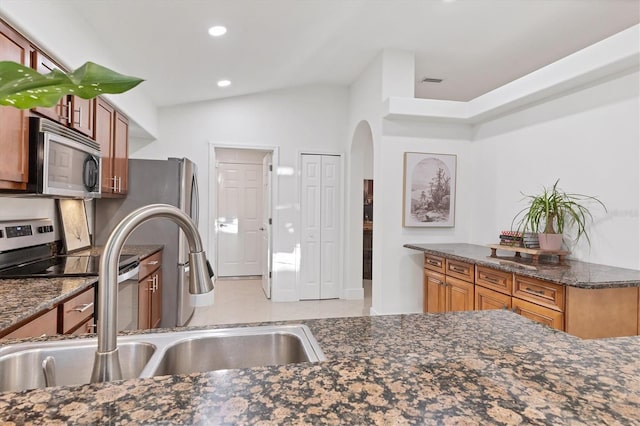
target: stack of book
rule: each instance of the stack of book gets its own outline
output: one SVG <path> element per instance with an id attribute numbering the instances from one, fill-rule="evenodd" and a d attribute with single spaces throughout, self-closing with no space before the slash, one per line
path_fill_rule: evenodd
<path id="1" fill-rule="evenodd" d="M 539 248 L 539 242 L 537 234 L 528 232 L 523 234 L 523 233 L 515 231 L 505 231 L 507 230 L 501 232 L 500 237 L 500 244 L 502 245 L 514 247 Z"/>

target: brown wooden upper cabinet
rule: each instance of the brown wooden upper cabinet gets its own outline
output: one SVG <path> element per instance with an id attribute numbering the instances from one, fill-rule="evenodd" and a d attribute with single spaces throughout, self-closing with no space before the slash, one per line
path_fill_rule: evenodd
<path id="1" fill-rule="evenodd" d="M 103 197 L 118 197 L 126 195 L 128 186 L 128 121 L 126 117 L 118 112 L 103 99 L 97 97 L 94 101 L 95 119 L 93 128 L 94 132 L 94 138 L 100 145 L 102 156 L 102 180 L 101 189 Z"/>
<path id="2" fill-rule="evenodd" d="M 83 99 L 77 96 L 63 96 L 55 106 L 49 108 L 37 107 L 31 110 L 78 131 L 90 137 L 93 137 L 94 113 L 94 104 L 93 100 Z M 43 53 L 37 50 L 32 51 L 31 67 L 40 73 L 45 74 L 50 72 L 55 69 L 63 70 L 63 68 L 57 64 Z"/>
<path id="3" fill-rule="evenodd" d="M 19 190 L 25 190 L 28 182 L 28 155 L 29 151 L 28 128 L 28 111 L 6 106 L 0 106 L 0 155 L 0 189 Z M 29 42 L 2 21 L 0 21 L 0 60 L 7 60 L 17 62 L 29 66 L 32 48 Z"/>

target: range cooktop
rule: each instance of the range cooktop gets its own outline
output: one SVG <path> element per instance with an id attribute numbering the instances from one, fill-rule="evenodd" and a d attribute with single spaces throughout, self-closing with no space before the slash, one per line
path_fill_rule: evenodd
<path id="1" fill-rule="evenodd" d="M 83 256 L 77 255 L 58 255 L 58 256 L 37 260 L 13 266 L 0 270 L 0 278 L 18 278 L 41 277 L 55 278 L 56 277 L 70 277 L 97 276 L 99 271 L 99 263 L 100 257 L 87 255 Z M 133 255 L 121 255 L 119 261 L 119 269 L 122 270 L 137 261 L 137 256 Z"/>

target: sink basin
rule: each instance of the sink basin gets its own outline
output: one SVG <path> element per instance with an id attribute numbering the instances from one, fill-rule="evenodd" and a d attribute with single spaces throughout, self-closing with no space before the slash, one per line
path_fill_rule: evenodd
<path id="1" fill-rule="evenodd" d="M 228 369 L 307 362 L 318 362 L 326 359 L 317 342 L 306 325 L 281 325 L 202 330 L 194 330 L 119 336 L 118 345 L 123 379 L 142 378 L 164 375 L 183 374 Z M 49 355 L 55 358 L 55 385 L 75 385 L 89 383 L 97 344 L 96 337 L 67 340 L 0 346 L 0 392 L 15 391 L 46 387 L 42 364 Z"/>
<path id="2" fill-rule="evenodd" d="M 90 382 L 93 364 L 97 343 L 97 339 L 82 339 L 82 344 L 75 340 L 16 345 L 0 348 L 0 391 L 17 391 L 45 387 L 45 380 L 42 365 L 45 358 L 52 356 L 55 361 L 55 385 L 70 385 L 85 384 Z M 120 359 L 123 379 L 129 379 L 138 377 L 145 366 L 151 358 L 155 350 L 154 345 L 142 342 L 124 342 L 119 345 Z"/>
<path id="3" fill-rule="evenodd" d="M 204 336 L 196 336 L 174 343 L 168 347 L 154 370 L 149 373 L 154 376 L 162 375 L 183 374 L 228 369 L 318 361 L 317 350 L 311 346 L 306 334 L 295 328 L 287 329 L 273 327 L 245 329 L 239 333 L 238 329 L 222 330 L 214 335 L 211 331 Z"/>

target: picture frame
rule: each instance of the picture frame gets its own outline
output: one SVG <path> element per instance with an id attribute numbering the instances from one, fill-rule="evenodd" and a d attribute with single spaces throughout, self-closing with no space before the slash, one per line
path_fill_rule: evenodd
<path id="1" fill-rule="evenodd" d="M 455 202 L 457 163 L 457 156 L 452 154 L 422 153 L 414 152 L 404 152 L 403 188 L 403 227 L 455 227 Z"/>
<path id="2" fill-rule="evenodd" d="M 92 247 L 91 246 L 88 223 L 84 201 L 79 199 L 58 199 L 57 203 L 61 221 L 63 240 L 66 254 Z"/>

